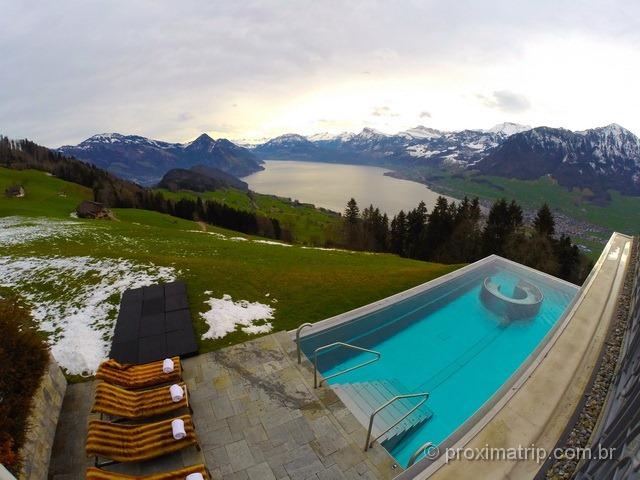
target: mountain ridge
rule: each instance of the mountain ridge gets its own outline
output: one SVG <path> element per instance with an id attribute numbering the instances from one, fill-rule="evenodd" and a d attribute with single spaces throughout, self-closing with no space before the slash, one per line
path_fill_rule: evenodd
<path id="1" fill-rule="evenodd" d="M 576 132 L 565 129 L 538 127 L 528 131 L 515 134 L 500 145 L 490 151 L 487 156 L 472 166 L 482 173 L 526 180 L 532 180 L 550 174 L 560 185 L 570 188 L 590 189 L 596 196 L 606 196 L 609 189 L 616 190 L 624 194 L 640 195 L 640 140 L 631 132 L 615 124 Z"/>
<path id="2" fill-rule="evenodd" d="M 386 134 L 367 128 L 356 134 L 345 133 L 334 136 L 324 134 L 307 137 L 295 133 L 270 140 L 251 149 L 260 157 L 266 158 L 379 165 L 406 170 L 425 166 L 451 169 L 476 170 L 481 173 L 519 179 L 531 180 L 550 175 L 567 188 L 589 189 L 597 197 L 607 197 L 609 188 L 625 194 L 640 195 L 640 140 L 632 132 L 616 124 L 579 131 L 543 126 L 534 128 L 505 121 L 488 129 L 471 129 L 452 132 L 438 130 L 421 125 L 395 134 Z"/>
<path id="3" fill-rule="evenodd" d="M 183 143 L 175 143 L 152 139 L 137 135 L 126 135 L 114 132 L 97 134 L 90 137 L 76 145 L 68 145 L 57 148 L 58 152 L 69 155 L 102 168 L 123 178 L 145 185 L 152 185 L 158 182 L 168 170 L 177 168 L 188 169 L 198 164 L 217 169 L 236 177 L 245 176 L 263 169 L 261 160 L 249 150 L 223 138 L 215 139 L 204 133 L 192 141 Z"/>
<path id="4" fill-rule="evenodd" d="M 248 185 L 235 177 L 218 169 L 201 165 L 196 165 L 188 169 L 176 168 L 166 172 L 157 186 L 157 188 L 164 188 L 174 192 L 181 190 L 189 190 L 195 192 L 200 192 L 213 191 L 226 188 L 233 188 L 243 191 L 248 191 Z"/>

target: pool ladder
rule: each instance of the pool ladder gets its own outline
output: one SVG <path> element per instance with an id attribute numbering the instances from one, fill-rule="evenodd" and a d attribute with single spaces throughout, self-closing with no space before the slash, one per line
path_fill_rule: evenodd
<path id="1" fill-rule="evenodd" d="M 425 392 L 419 393 L 399 395 L 392 398 L 372 412 L 369 419 L 369 424 L 367 433 L 366 442 L 364 450 L 366 451 L 373 446 L 374 442 L 383 436 L 401 422 L 408 417 L 425 403 L 429 397 L 429 393 Z M 373 429 L 375 416 L 380 412 L 396 401 L 404 399 L 416 398 L 423 397 L 421 401 L 382 432 L 378 434 L 375 438 L 371 438 Z"/>
<path id="2" fill-rule="evenodd" d="M 335 342 L 317 348 L 314 352 L 313 360 L 314 370 L 314 388 L 318 388 L 324 382 L 335 377 L 372 363 L 380 359 L 381 355 L 379 352 L 343 342 Z M 317 363 L 318 352 L 334 347 L 342 347 L 373 354 L 376 358 L 370 360 L 344 370 L 325 377 L 318 382 L 318 370 Z M 296 331 L 297 360 L 299 365 L 301 362 L 301 357 L 300 334 L 302 329 L 306 327 L 311 327 L 312 323 L 305 323 L 300 325 Z"/>
<path id="3" fill-rule="evenodd" d="M 321 386 L 323 382 L 335 377 L 365 366 L 377 361 L 381 356 L 380 352 L 379 352 L 343 342 L 336 342 L 319 347 L 314 351 L 313 363 L 314 365 L 314 388 L 317 388 Z M 317 376 L 318 369 L 317 364 L 318 356 L 318 352 L 334 347 L 342 347 L 373 354 L 376 357 L 346 369 L 324 377 L 318 382 L 318 374 Z"/>
<path id="4" fill-rule="evenodd" d="M 439 453 L 438 447 L 432 442 L 427 442 L 419 447 L 412 455 L 407 465 L 407 468 L 411 467 L 416 461 L 421 454 L 426 452 L 428 458 L 434 459 L 435 457 L 430 457 L 432 450 L 435 454 L 436 457 Z"/>
<path id="5" fill-rule="evenodd" d="M 315 349 L 313 358 L 314 372 L 314 388 L 320 387 L 323 382 L 335 377 L 365 366 L 377 361 L 381 358 L 381 353 L 376 351 L 343 342 L 334 342 Z M 379 407 L 370 415 L 365 447 L 365 451 L 372 447 L 374 442 L 383 436 L 401 422 L 422 406 L 427 400 L 430 394 L 426 392 L 420 393 L 406 394 L 395 396 Z M 318 352 L 334 347 L 342 347 L 373 354 L 375 358 L 335 373 L 324 377 L 318 383 Z M 390 405 L 399 400 L 406 399 L 417 398 L 422 396 L 422 400 L 396 421 L 384 431 L 371 440 L 375 416 Z M 300 332 L 303 328 L 313 326 L 309 323 L 304 323 L 296 331 L 297 360 L 300 365 L 301 362 Z M 419 455 L 425 451 L 430 450 L 433 446 L 432 442 L 428 442 L 415 451 L 410 460 L 410 465 L 414 463 Z"/>

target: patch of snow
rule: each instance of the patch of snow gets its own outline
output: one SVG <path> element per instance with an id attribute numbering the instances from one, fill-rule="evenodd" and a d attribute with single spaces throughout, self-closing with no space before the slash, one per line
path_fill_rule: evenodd
<path id="1" fill-rule="evenodd" d="M 493 133 L 502 134 L 508 137 L 517 133 L 527 131 L 532 129 L 532 127 L 527 125 L 523 125 L 511 122 L 503 122 L 492 127 L 489 129 L 483 131 L 489 133 Z"/>
<path id="2" fill-rule="evenodd" d="M 413 145 L 406 148 L 406 150 L 411 157 L 427 158 L 439 153 L 441 152 L 437 150 L 430 150 L 428 145 L 424 145 Z"/>
<path id="3" fill-rule="evenodd" d="M 202 339 L 217 339 L 222 338 L 228 334 L 234 332 L 240 326 L 242 331 L 248 334 L 269 333 L 273 328 L 272 324 L 266 320 L 273 320 L 274 308 L 268 305 L 257 302 L 249 302 L 245 300 L 234 302 L 230 295 L 224 294 L 222 298 L 211 298 L 204 302 L 211 308 L 207 311 L 200 314 L 209 327 L 208 331 L 202 335 Z"/>
<path id="4" fill-rule="evenodd" d="M 220 239 L 226 240 L 229 238 L 224 235 L 220 233 L 200 230 L 187 230 L 187 232 L 193 233 L 197 233 L 210 235 Z"/>
<path id="5" fill-rule="evenodd" d="M 53 220 L 46 218 L 29 218 L 17 216 L 0 217 L 0 246 L 6 246 L 15 245 L 28 243 L 39 240 L 53 238 L 70 238 L 78 234 L 85 225 L 84 223 L 65 220 Z"/>
<path id="6" fill-rule="evenodd" d="M 236 236 L 232 237 L 230 237 L 230 240 L 235 241 L 248 241 L 248 239 L 244 237 Z"/>
<path id="7" fill-rule="evenodd" d="M 335 248 L 321 247 L 302 246 L 301 248 L 304 249 L 314 250 L 327 251 L 347 252 L 349 253 L 352 252 L 348 250 Z"/>
<path id="8" fill-rule="evenodd" d="M 14 289 L 31 304 L 33 317 L 41 330 L 47 333 L 51 351 L 57 362 L 71 374 L 92 374 L 108 354 L 120 298 L 122 293 L 129 288 L 137 288 L 155 283 L 175 280 L 177 272 L 174 268 L 157 266 L 153 264 L 139 264 L 123 259 L 97 259 L 90 257 L 22 257 L 0 256 L 0 282 Z"/>
<path id="9" fill-rule="evenodd" d="M 338 135 L 329 133 L 328 132 L 324 132 L 322 133 L 318 133 L 311 135 L 307 137 L 310 141 L 314 142 L 319 141 L 328 141 L 336 139 Z"/>
<path id="10" fill-rule="evenodd" d="M 267 240 L 253 240 L 253 242 L 258 243 L 272 245 L 287 247 L 291 247 L 292 245 L 290 244 L 273 241 Z"/>
<path id="11" fill-rule="evenodd" d="M 398 133 L 399 136 L 403 136 L 408 138 L 419 139 L 425 139 L 430 140 L 443 137 L 444 133 L 438 130 L 420 125 L 418 126 Z"/>

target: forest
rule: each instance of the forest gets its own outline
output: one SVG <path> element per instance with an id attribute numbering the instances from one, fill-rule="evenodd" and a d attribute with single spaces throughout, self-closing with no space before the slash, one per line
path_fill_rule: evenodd
<path id="1" fill-rule="evenodd" d="M 401 211 L 390 220 L 387 215 L 371 205 L 361 211 L 354 198 L 348 202 L 343 217 L 344 243 L 348 248 L 381 252 L 392 252 L 404 257 L 443 263 L 471 263 L 493 253 L 577 284 L 582 284 L 593 264 L 566 235 L 556 235 L 554 218 L 551 209 L 545 204 L 540 207 L 531 225 L 524 224 L 522 207 L 513 200 L 500 199 L 494 202 L 485 216 L 482 211 L 478 197 L 471 200 L 466 197 L 458 203 L 449 201 L 441 195 L 430 213 L 423 202 L 409 212 Z"/>

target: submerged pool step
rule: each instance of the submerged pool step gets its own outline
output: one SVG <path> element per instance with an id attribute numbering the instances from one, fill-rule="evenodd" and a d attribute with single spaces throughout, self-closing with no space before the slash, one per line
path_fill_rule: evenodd
<path id="1" fill-rule="evenodd" d="M 394 380 L 377 380 L 374 381 L 339 384 L 332 385 L 337 394 L 362 425 L 367 429 L 371 413 L 395 396 L 411 393 Z M 433 413 L 423 404 L 380 438 L 379 440 L 386 448 L 391 449 L 407 434 L 420 426 L 430 419 Z M 403 399 L 395 401 L 376 415 L 373 426 L 373 436 L 376 437 L 395 423 L 419 403 L 423 399 L 419 397 L 412 399 Z"/>

